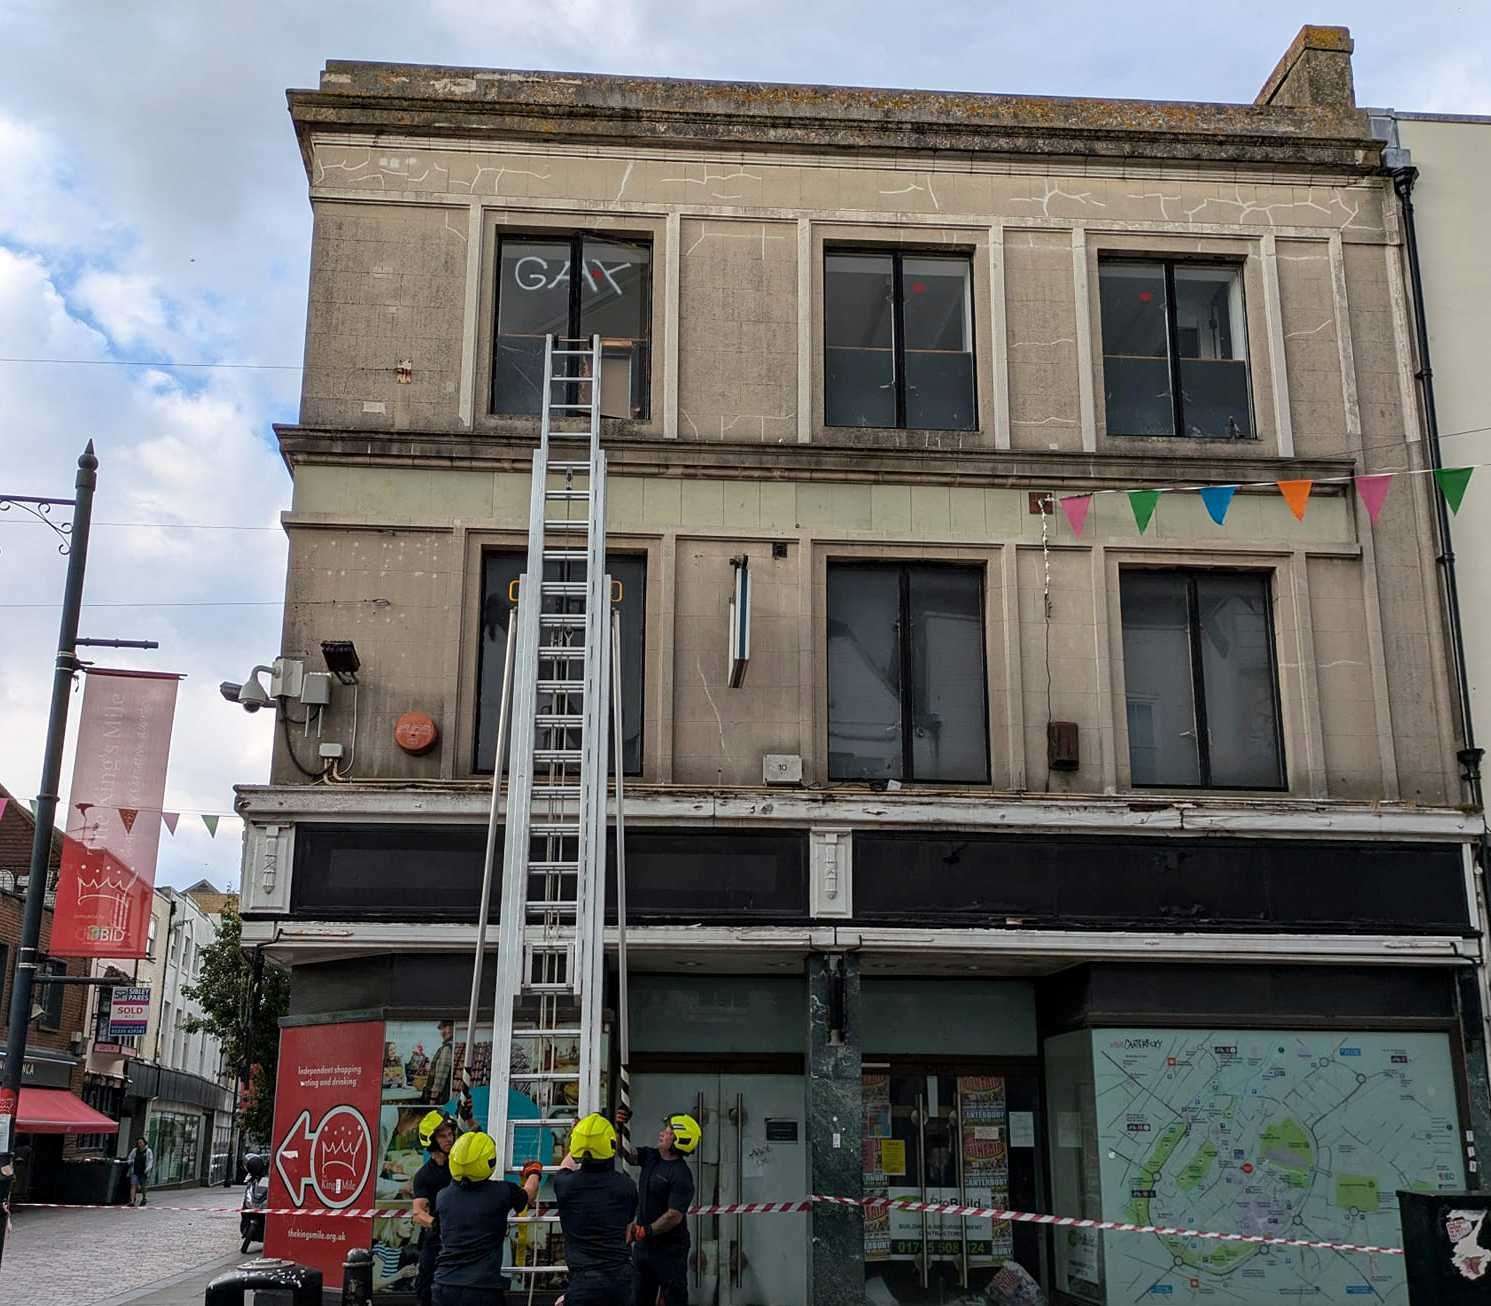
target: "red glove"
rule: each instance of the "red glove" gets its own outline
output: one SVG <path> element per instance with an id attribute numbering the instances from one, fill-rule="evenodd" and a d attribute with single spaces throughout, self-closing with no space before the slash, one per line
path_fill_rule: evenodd
<path id="1" fill-rule="evenodd" d="M 634 1223 L 628 1227 L 627 1236 L 627 1243 L 644 1242 L 649 1235 L 649 1227 L 641 1223 Z"/>
<path id="2" fill-rule="evenodd" d="M 542 1163 L 536 1160 L 531 1160 L 522 1167 L 521 1174 L 521 1181 L 525 1184 L 530 1177 L 538 1177 L 541 1181 L 544 1171 Z"/>

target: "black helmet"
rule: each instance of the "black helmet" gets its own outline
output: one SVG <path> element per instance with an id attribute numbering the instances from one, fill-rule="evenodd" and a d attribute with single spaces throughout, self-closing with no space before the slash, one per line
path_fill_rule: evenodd
<path id="1" fill-rule="evenodd" d="M 245 1171 L 249 1177 L 255 1180 L 263 1178 L 267 1172 L 267 1161 L 263 1155 L 253 1153 L 245 1156 L 243 1163 Z"/>

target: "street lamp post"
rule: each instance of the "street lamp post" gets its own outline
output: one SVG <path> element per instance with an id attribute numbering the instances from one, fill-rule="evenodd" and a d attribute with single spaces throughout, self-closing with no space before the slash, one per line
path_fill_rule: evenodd
<path id="1" fill-rule="evenodd" d="M 40 505 L 43 513 L 52 506 L 74 507 L 70 536 L 63 542 L 69 553 L 40 786 L 36 801 L 34 833 L 19 949 L 11 995 L 4 1076 L 0 1089 L 0 1170 L 12 1171 L 15 1128 L 36 974 L 39 968 L 39 938 L 45 899 L 72 680 L 79 667 L 76 647 L 98 462 L 91 439 L 78 459 L 74 500 L 39 500 L 8 497 L 10 502 Z M 0 1258 L 3 1254 L 5 1221 L 0 1219 Z M 13 1179 L 9 1173 L 0 1183 L 8 1190 Z"/>

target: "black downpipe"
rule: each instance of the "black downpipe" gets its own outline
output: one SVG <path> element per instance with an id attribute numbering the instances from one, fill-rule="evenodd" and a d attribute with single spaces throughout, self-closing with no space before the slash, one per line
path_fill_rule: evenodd
<path id="1" fill-rule="evenodd" d="M 1461 613 L 1449 512 L 1442 493 L 1433 493 L 1439 551 L 1436 555 L 1449 630 L 1454 674 L 1459 698 L 1462 747 L 1456 754 L 1472 804 L 1479 809 L 1483 804 L 1480 765 L 1484 750 L 1476 747 Z M 1414 166 L 1392 170 L 1391 176 L 1402 210 L 1414 316 L 1415 339 L 1418 367 L 1415 373 L 1425 418 L 1428 456 L 1431 468 L 1436 472 L 1443 468 L 1441 450 L 1412 193 L 1419 172 Z"/>

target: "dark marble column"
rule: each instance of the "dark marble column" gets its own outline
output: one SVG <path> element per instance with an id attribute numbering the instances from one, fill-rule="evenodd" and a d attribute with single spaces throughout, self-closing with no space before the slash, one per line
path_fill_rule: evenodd
<path id="1" fill-rule="evenodd" d="M 861 1147 L 862 1117 L 862 1044 L 860 1027 L 860 974 L 855 954 L 812 954 L 808 961 L 807 1135 L 810 1152 L 809 1176 L 811 1193 L 861 1198 L 863 1194 Z M 864 1295 L 864 1243 L 862 1211 L 856 1207 L 819 1204 L 811 1214 L 811 1299 L 816 1306 L 862 1306 Z"/>

